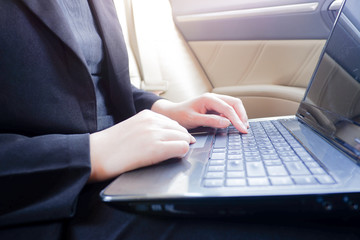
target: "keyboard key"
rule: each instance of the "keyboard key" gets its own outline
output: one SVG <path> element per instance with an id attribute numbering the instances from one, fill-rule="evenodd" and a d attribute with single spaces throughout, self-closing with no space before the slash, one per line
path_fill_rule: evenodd
<path id="1" fill-rule="evenodd" d="M 304 162 L 307 167 L 310 168 L 319 168 L 320 166 L 317 162 L 313 161 L 306 161 L 308 162 Z"/>
<path id="2" fill-rule="evenodd" d="M 246 147 L 245 149 L 244 147 L 244 152 L 258 152 L 258 148 L 256 147 Z"/>
<path id="3" fill-rule="evenodd" d="M 301 161 L 300 160 L 300 158 L 299 157 L 294 155 L 295 156 L 281 156 L 280 158 L 285 162 Z"/>
<path id="4" fill-rule="evenodd" d="M 294 184 L 291 178 L 289 177 L 271 177 L 270 180 L 272 185 L 278 186 L 281 185 L 292 185 Z"/>
<path id="5" fill-rule="evenodd" d="M 276 149 L 272 146 L 271 145 L 270 147 L 271 143 L 269 144 L 259 143 L 258 145 L 259 147 L 257 148 L 261 151 L 271 150 L 275 150 Z"/>
<path id="6" fill-rule="evenodd" d="M 302 161 L 306 162 L 307 161 L 314 161 L 313 157 L 304 149 L 302 147 L 301 151 L 300 149 L 295 149 L 296 153 L 298 154 Z"/>
<path id="7" fill-rule="evenodd" d="M 237 155 L 241 154 L 242 156 L 242 150 L 229 150 L 228 153 L 228 155 Z"/>
<path id="8" fill-rule="evenodd" d="M 262 163 L 263 162 L 246 162 L 246 164 L 247 176 L 252 177 L 257 177 L 266 176 L 265 168 L 264 167 Z"/>
<path id="9" fill-rule="evenodd" d="M 229 146 L 227 147 L 229 151 L 230 150 L 240 150 L 241 149 L 241 145 L 237 145 L 233 146 Z"/>
<path id="10" fill-rule="evenodd" d="M 247 185 L 246 180 L 247 179 L 226 179 L 226 186 L 233 187 L 238 187 L 245 186 Z"/>
<path id="11" fill-rule="evenodd" d="M 297 177 L 293 177 L 294 182 L 298 185 L 308 185 L 317 184 L 317 183 L 316 179 L 312 176 L 295 176 Z"/>
<path id="12" fill-rule="evenodd" d="M 280 160 L 264 160 L 265 165 L 268 166 L 273 166 L 282 165 L 282 161 Z"/>
<path id="13" fill-rule="evenodd" d="M 272 143 L 276 149 L 279 148 L 288 147 L 288 143 L 286 141 L 284 142 L 279 142 L 281 143 L 277 142 L 272 142 Z"/>
<path id="14" fill-rule="evenodd" d="M 229 131 L 228 130 L 227 128 L 220 128 L 218 129 L 217 130 L 217 134 L 225 134 Z"/>
<path id="15" fill-rule="evenodd" d="M 203 183 L 205 187 L 222 187 L 223 185 L 223 180 L 217 179 L 205 179 Z"/>
<path id="16" fill-rule="evenodd" d="M 320 175 L 327 174 L 324 169 L 323 169 L 319 167 L 317 168 L 310 168 L 311 173 L 314 175 Z"/>
<path id="17" fill-rule="evenodd" d="M 294 151 L 300 156 L 309 155 L 307 151 L 302 147 L 297 147 L 293 149 L 295 150 Z"/>
<path id="18" fill-rule="evenodd" d="M 302 162 L 286 162 L 283 164 L 285 164 L 287 168 L 291 175 L 310 175 L 310 173 L 308 169 L 306 167 Z"/>
<path id="19" fill-rule="evenodd" d="M 228 146 L 232 146 L 236 147 L 241 148 L 241 142 L 230 142 L 229 141 Z"/>
<path id="20" fill-rule="evenodd" d="M 209 172 L 221 172 L 225 170 L 225 166 L 209 166 L 208 169 Z"/>
<path id="21" fill-rule="evenodd" d="M 288 142 L 292 148 L 302 148 L 301 144 L 296 140 L 295 139 L 291 140 L 287 139 Z"/>
<path id="22" fill-rule="evenodd" d="M 276 154 L 276 153 L 275 149 L 269 150 L 262 150 L 260 149 L 261 154 L 264 155 L 272 155 Z"/>
<path id="23" fill-rule="evenodd" d="M 226 148 L 215 148 L 211 151 L 214 153 L 226 153 Z"/>
<path id="24" fill-rule="evenodd" d="M 242 160 L 243 159 L 243 155 L 228 155 L 228 159 L 231 160 Z"/>
<path id="25" fill-rule="evenodd" d="M 231 143 L 240 143 L 241 144 L 242 143 L 242 139 L 241 139 L 240 135 L 236 136 L 238 137 L 228 136 L 228 144 Z"/>
<path id="26" fill-rule="evenodd" d="M 335 181 L 331 176 L 327 175 L 321 175 L 319 176 L 315 176 L 315 177 L 319 182 L 321 184 L 335 184 Z"/>
<path id="27" fill-rule="evenodd" d="M 227 136 L 225 135 L 216 135 L 215 139 L 214 148 L 225 148 L 227 143 Z"/>
<path id="28" fill-rule="evenodd" d="M 225 153 L 219 153 L 215 152 L 214 154 L 214 151 L 211 155 L 211 159 L 225 159 Z"/>
<path id="29" fill-rule="evenodd" d="M 262 158 L 265 160 L 278 160 L 279 158 L 280 157 L 276 154 L 273 154 L 269 155 L 262 155 Z"/>
<path id="30" fill-rule="evenodd" d="M 278 151 L 279 156 L 282 157 L 297 157 L 293 151 L 291 150 L 292 151 L 288 150 L 284 150 L 282 151 Z"/>
<path id="31" fill-rule="evenodd" d="M 288 145 L 288 144 L 285 139 L 274 139 L 270 138 L 274 146 L 275 146 L 280 150 L 285 150 L 291 148 Z"/>
<path id="32" fill-rule="evenodd" d="M 246 156 L 245 159 L 247 162 L 261 161 L 261 156 Z"/>
<path id="33" fill-rule="evenodd" d="M 227 170 L 230 171 L 243 171 L 244 169 L 244 165 L 243 161 L 237 160 L 229 160 L 227 166 Z"/>
<path id="34" fill-rule="evenodd" d="M 226 177 L 229 178 L 245 178 L 245 172 L 243 171 L 230 171 L 226 173 Z"/>
<path id="35" fill-rule="evenodd" d="M 224 172 L 207 172 L 205 178 L 212 179 L 223 179 L 224 177 Z"/>
<path id="36" fill-rule="evenodd" d="M 209 163 L 210 166 L 215 166 L 220 165 L 221 166 L 225 165 L 225 160 L 211 160 L 210 158 Z"/>
<path id="37" fill-rule="evenodd" d="M 288 176 L 288 172 L 286 170 L 284 166 L 267 166 L 266 168 L 269 175 L 270 176 Z"/>
<path id="38" fill-rule="evenodd" d="M 259 177 L 261 178 L 249 178 L 247 179 L 249 184 L 249 186 L 266 186 L 270 185 L 268 178 L 264 177 Z"/>
<path id="39" fill-rule="evenodd" d="M 244 156 L 248 157 L 249 156 L 260 156 L 260 153 L 256 151 L 252 151 L 254 152 L 244 152 Z"/>
<path id="40" fill-rule="evenodd" d="M 300 156 L 301 160 L 305 162 L 310 161 L 314 161 L 313 157 L 311 157 L 308 153 L 308 156 Z"/>

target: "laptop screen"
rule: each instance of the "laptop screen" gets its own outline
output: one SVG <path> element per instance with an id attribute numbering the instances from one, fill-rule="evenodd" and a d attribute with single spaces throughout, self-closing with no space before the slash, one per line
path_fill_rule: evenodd
<path id="1" fill-rule="evenodd" d="M 360 0 L 346 0 L 324 49 L 317 67 L 307 91 L 298 111 L 297 116 L 308 124 L 314 129 L 354 158 L 356 161 L 360 162 Z"/>

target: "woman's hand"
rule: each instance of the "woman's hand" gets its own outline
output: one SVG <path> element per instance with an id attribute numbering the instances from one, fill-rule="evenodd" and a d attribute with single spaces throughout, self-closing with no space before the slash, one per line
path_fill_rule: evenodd
<path id="1" fill-rule="evenodd" d="M 231 122 L 241 133 L 247 133 L 247 128 L 249 127 L 247 114 L 243 105 L 240 99 L 228 96 L 210 93 L 207 93 L 200 96 L 181 103 L 175 103 L 165 100 L 159 100 L 152 105 L 152 110 L 158 113 L 160 113 L 178 122 L 187 129 L 189 129 L 201 126 L 205 126 L 219 128 L 226 128 Z"/>
<path id="2" fill-rule="evenodd" d="M 146 166 L 155 164 L 167 159 L 177 157 L 182 157 L 188 152 L 190 143 L 195 142 L 195 140 L 187 131 L 184 127 L 180 126 L 177 122 L 157 113 L 146 110 L 112 127 L 90 135 L 90 153 L 92 169 L 91 170 L 90 181 L 100 181 L 114 177 L 124 172 Z"/>

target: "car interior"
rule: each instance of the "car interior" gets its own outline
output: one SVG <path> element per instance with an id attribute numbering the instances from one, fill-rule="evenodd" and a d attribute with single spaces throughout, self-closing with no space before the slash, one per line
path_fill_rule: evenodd
<path id="1" fill-rule="evenodd" d="M 137 87 L 160 94 L 163 97 L 173 101 L 181 101 L 208 92 L 230 95 L 241 99 L 246 108 L 249 118 L 269 117 L 280 115 L 294 115 L 309 82 L 342 1 L 338 0 L 216 0 L 117 0 L 115 2 L 119 18 L 127 44 L 130 64 L 130 72 L 132 83 Z"/>

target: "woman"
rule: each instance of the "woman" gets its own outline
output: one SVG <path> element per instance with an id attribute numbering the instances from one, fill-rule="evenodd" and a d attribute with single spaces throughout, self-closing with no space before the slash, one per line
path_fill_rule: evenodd
<path id="1" fill-rule="evenodd" d="M 208 94 L 180 103 L 173 103 L 131 86 L 129 79 L 127 54 L 112 0 L 53 0 L 49 1 L 33 0 L 2 0 L 0 4 L 0 86 L 0 185 L 3 192 L 0 202 L 0 239 L 17 238 L 56 239 L 61 237 L 87 239 L 94 237 L 104 239 L 123 236 L 126 226 L 134 226 L 131 221 L 139 221 L 135 226 L 142 231 L 151 226 L 158 226 L 160 236 L 175 223 L 152 220 L 149 226 L 146 219 L 140 216 L 130 215 L 110 209 L 98 201 L 98 193 L 108 180 L 126 171 L 153 164 L 170 158 L 183 156 L 195 140 L 186 130 L 202 125 L 223 128 L 232 123 L 239 131 L 246 133 L 248 126 L 246 112 L 240 100 L 227 96 Z M 206 114 L 210 111 L 219 114 Z"/>

